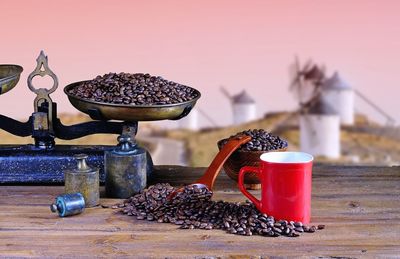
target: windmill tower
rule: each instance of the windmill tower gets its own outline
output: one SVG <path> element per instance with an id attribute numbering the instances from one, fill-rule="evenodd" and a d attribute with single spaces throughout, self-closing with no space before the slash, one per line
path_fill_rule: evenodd
<path id="1" fill-rule="evenodd" d="M 231 104 L 233 113 L 233 124 L 236 125 L 248 122 L 257 119 L 256 104 L 253 98 L 244 90 L 238 94 L 236 95 L 232 95 L 223 87 L 220 88 L 223 93 L 229 100 Z"/>
<path id="2" fill-rule="evenodd" d="M 189 114 L 185 117 L 179 120 L 179 122 L 180 128 L 195 131 L 199 130 L 199 112 L 197 108 L 193 108 Z"/>
<path id="3" fill-rule="evenodd" d="M 336 71 L 332 76 L 326 80 L 322 86 L 321 96 L 323 100 L 331 106 L 338 113 L 342 125 L 352 125 L 354 122 L 354 92 L 350 85 L 345 82 Z"/>
<path id="4" fill-rule="evenodd" d="M 315 156 L 323 156 L 328 158 L 337 159 L 340 155 L 340 121 L 339 117 L 332 107 L 321 98 L 321 88 L 325 79 L 325 68 L 319 67 L 310 60 L 301 68 L 297 56 L 294 63 L 290 68 L 290 74 L 293 79 L 290 88 L 296 94 L 300 107 L 300 116 L 299 120 L 300 130 L 300 149 Z"/>
<path id="5" fill-rule="evenodd" d="M 315 156 L 321 156 L 333 159 L 336 159 L 340 157 L 340 118 L 333 108 L 328 104 L 319 99 L 318 99 L 307 112 L 300 114 L 300 149 Z"/>
<path id="6" fill-rule="evenodd" d="M 195 131 L 201 130 L 201 126 L 199 124 L 200 118 L 204 119 L 208 123 L 209 127 L 215 127 L 213 128 L 219 127 L 218 123 L 206 112 L 199 107 L 195 107 L 195 108 L 191 110 L 190 114 L 183 118 L 179 120 L 179 124 L 180 128 Z"/>

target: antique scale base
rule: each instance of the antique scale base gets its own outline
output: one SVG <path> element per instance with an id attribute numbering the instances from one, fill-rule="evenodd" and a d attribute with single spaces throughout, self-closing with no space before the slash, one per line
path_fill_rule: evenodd
<path id="1" fill-rule="evenodd" d="M 64 181 L 63 170 L 70 168 L 76 163 L 73 157 L 75 154 L 84 153 L 89 156 L 88 163 L 94 167 L 100 168 L 100 180 L 104 181 L 103 159 L 104 151 L 114 148 L 113 146 L 83 146 L 57 145 L 50 150 L 39 150 L 33 145 L 14 146 L 2 145 L 0 148 L 0 169 L 1 175 L 0 180 L 0 184 L 31 183 L 43 184 L 44 183 L 61 183 Z"/>
<path id="2" fill-rule="evenodd" d="M 78 99 L 72 96 L 68 96 L 70 101 L 77 109 L 89 115 L 94 121 L 68 126 L 63 125 L 57 116 L 57 105 L 51 100 L 50 95 L 58 88 L 58 79 L 48 66 L 48 59 L 42 51 L 37 59 L 37 65 L 35 69 L 29 76 L 27 81 L 29 89 L 37 95 L 34 101 L 34 111 L 27 122 L 21 122 L 0 114 L 0 128 L 14 135 L 23 137 L 32 136 L 35 143 L 30 145 L 0 145 L 0 185 L 20 183 L 31 184 L 47 184 L 62 183 L 64 179 L 63 171 L 75 165 L 74 154 L 84 153 L 88 155 L 87 161 L 93 167 L 100 168 L 100 180 L 104 183 L 104 152 L 115 148 L 115 146 L 95 145 L 86 146 L 82 145 L 55 145 L 55 138 L 70 140 L 93 134 L 103 133 L 110 134 L 126 134 L 130 136 L 133 143 L 138 127 L 138 121 L 145 120 L 150 121 L 166 119 L 177 120 L 187 115 L 191 111 L 200 95 L 198 91 L 198 98 L 188 102 L 175 105 L 141 106 L 121 105 L 99 103 Z M 22 71 L 22 67 L 15 65 L 0 65 L 0 95 L 15 87 Z M 52 89 L 36 88 L 31 84 L 34 76 L 51 76 L 54 82 Z M 151 157 L 147 151 L 147 175 L 150 177 L 153 165 Z M 68 94 L 67 88 L 72 85 L 65 87 L 65 93 Z"/>
<path id="3" fill-rule="evenodd" d="M 13 145 L 0 145 L 0 184 L 14 184 L 18 183 L 35 184 L 48 184 L 63 183 L 64 179 L 63 171 L 67 168 L 72 168 L 76 163 L 73 155 L 83 153 L 89 156 L 87 160 L 90 165 L 94 167 L 100 168 L 100 182 L 104 183 L 105 176 L 103 168 L 104 156 L 104 151 L 112 150 L 116 146 L 102 145 L 90 145 L 86 146 L 82 145 L 56 145 L 52 150 L 39 150 L 33 145 L 11 146 Z M 147 160 L 148 160 L 147 170 L 150 174 L 152 170 L 152 164 L 151 157 L 148 152 Z"/>

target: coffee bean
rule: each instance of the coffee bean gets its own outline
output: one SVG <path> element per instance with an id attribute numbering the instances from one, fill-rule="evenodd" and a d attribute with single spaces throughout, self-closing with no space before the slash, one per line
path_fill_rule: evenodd
<path id="1" fill-rule="evenodd" d="M 291 231 L 290 230 L 289 228 L 285 228 L 283 231 L 283 232 L 285 235 L 289 235 Z"/>
<path id="2" fill-rule="evenodd" d="M 260 219 L 258 220 L 264 221 L 262 222 L 267 222 L 268 221 L 266 217 L 262 216 L 258 218 Z"/>
<path id="3" fill-rule="evenodd" d="M 274 136 L 262 129 L 252 129 L 254 130 L 248 129 L 250 130 L 243 131 L 236 134 L 227 139 L 221 141 L 222 146 L 226 144 L 229 139 L 236 137 L 239 135 L 244 135 L 251 136 L 252 139 L 248 142 L 240 147 L 239 150 L 252 151 L 268 151 L 280 149 L 287 148 L 288 144 L 287 141 L 282 139 L 278 136 Z"/>
<path id="4" fill-rule="evenodd" d="M 296 227 L 295 230 L 296 231 L 301 233 L 305 231 L 304 230 L 302 227 Z"/>
<path id="5" fill-rule="evenodd" d="M 278 232 L 274 232 L 274 233 L 273 237 L 277 237 L 282 235 L 282 234 Z"/>
<path id="6" fill-rule="evenodd" d="M 201 228 L 206 228 L 207 227 L 207 223 L 201 223 L 199 227 L 199 228 L 203 229 Z"/>
<path id="7" fill-rule="evenodd" d="M 159 105 L 180 103 L 186 101 L 191 100 L 198 97 L 198 93 L 195 89 L 170 81 L 166 80 L 161 77 L 155 77 L 148 74 L 136 73 L 137 74 L 121 73 L 110 73 L 102 76 L 98 76 L 94 79 L 78 85 L 73 88 L 69 89 L 69 94 L 73 95 L 80 98 L 93 101 L 105 103 L 110 103 L 130 105 Z"/>
<path id="8" fill-rule="evenodd" d="M 317 228 L 315 226 L 311 226 L 308 231 L 310 233 L 314 233 L 315 232 Z"/>
<path id="9" fill-rule="evenodd" d="M 294 232 L 290 235 L 293 237 L 298 237 L 301 235 L 299 233 L 295 232 Z"/>
<path id="10" fill-rule="evenodd" d="M 258 222 L 259 226 L 264 229 L 268 228 L 268 225 L 266 223 L 262 222 Z"/>
<path id="11" fill-rule="evenodd" d="M 286 226 L 288 223 L 288 221 L 284 220 L 279 220 L 278 223 L 279 223 L 283 226 Z"/>
<path id="12" fill-rule="evenodd" d="M 295 222 L 294 225 L 296 227 L 302 227 L 303 226 L 302 222 Z"/>
<path id="13" fill-rule="evenodd" d="M 177 225 L 182 229 L 202 229 L 206 230 L 221 229 L 229 233 L 246 236 L 259 235 L 274 237 L 281 236 L 295 237 L 299 236 L 299 232 L 312 232 L 317 229 L 315 226 L 311 227 L 305 226 L 300 222 L 288 222 L 284 220 L 275 221 L 274 217 L 260 213 L 252 203 L 248 201 L 244 203 L 233 203 L 222 201 L 211 201 L 212 193 L 205 188 L 200 188 L 197 186 L 187 186 L 171 200 L 167 199 L 168 195 L 176 189 L 168 184 L 163 183 L 151 186 L 120 204 L 114 205 L 113 208 L 120 208 L 121 212 L 127 215 L 135 215 L 138 220 L 143 220 L 156 221 L 160 223 L 171 223 Z"/>

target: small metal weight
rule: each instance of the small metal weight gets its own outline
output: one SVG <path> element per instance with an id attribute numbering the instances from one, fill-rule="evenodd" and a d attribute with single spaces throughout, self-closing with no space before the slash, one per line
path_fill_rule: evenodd
<path id="1" fill-rule="evenodd" d="M 140 192 L 146 187 L 147 177 L 147 164 L 146 151 L 138 146 L 136 143 L 131 143 L 131 137 L 126 134 L 122 134 L 118 139 L 119 144 L 115 150 L 105 152 L 105 161 L 104 159 L 106 177 L 105 184 L 105 188 L 107 197 L 118 198 L 128 198 Z"/>
<path id="2" fill-rule="evenodd" d="M 50 208 L 53 213 L 57 212 L 60 217 L 63 217 L 75 215 L 79 214 L 83 212 L 85 208 L 85 203 L 83 195 L 80 193 L 72 193 L 70 194 L 64 194 L 57 197 L 56 196 L 55 203 L 54 203 L 50 205 Z"/>
<path id="3" fill-rule="evenodd" d="M 99 187 L 99 169 L 95 168 L 91 168 L 87 165 L 86 160 L 88 156 L 84 154 L 78 154 L 74 156 L 77 161 L 77 168 L 71 169 L 64 171 L 65 185 L 65 193 L 75 193 L 80 192 L 83 196 L 85 201 L 86 207 L 93 207 L 99 205 L 100 198 Z"/>

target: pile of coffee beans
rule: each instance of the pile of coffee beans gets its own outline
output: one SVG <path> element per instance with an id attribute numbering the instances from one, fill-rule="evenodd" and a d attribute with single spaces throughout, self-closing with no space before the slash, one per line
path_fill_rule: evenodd
<path id="1" fill-rule="evenodd" d="M 286 140 L 281 139 L 279 136 L 275 136 L 262 129 L 252 129 L 254 130 L 248 129 L 250 130 L 243 131 L 236 134 L 227 139 L 222 140 L 221 144 L 224 145 L 228 142 L 229 139 L 235 137 L 239 135 L 244 135 L 251 136 L 252 140 L 248 142 L 240 147 L 239 150 L 248 151 L 269 151 L 287 148 L 288 144 Z"/>
<path id="2" fill-rule="evenodd" d="M 170 81 L 166 80 L 159 76 L 152 76 L 149 74 L 138 73 L 134 74 L 126 73 L 109 73 L 102 76 L 98 76 L 94 79 L 83 83 L 69 89 L 69 94 L 87 100 L 106 103 L 133 105 L 160 105 L 182 103 L 198 97 L 198 93 L 195 89 Z"/>
<path id="3" fill-rule="evenodd" d="M 325 225 L 313 226 L 309 227 L 304 225 L 300 222 L 295 222 L 283 220 L 276 221 L 273 217 L 259 212 L 252 203 L 247 202 L 243 203 L 233 203 L 222 201 L 211 201 L 212 193 L 205 188 L 200 188 L 195 185 L 186 186 L 183 190 L 170 200 L 168 196 L 177 189 L 166 183 L 151 186 L 142 192 L 128 199 L 123 203 L 113 206 L 113 208 L 121 208 L 121 211 L 129 216 L 134 216 L 139 220 L 156 221 L 160 223 L 171 223 L 179 226 L 183 229 L 203 229 L 207 230 L 216 229 L 220 229 L 232 234 L 249 236 L 254 235 L 260 235 L 274 237 L 280 236 L 297 237 L 304 232 L 314 233 L 317 229 L 323 229 Z"/>

